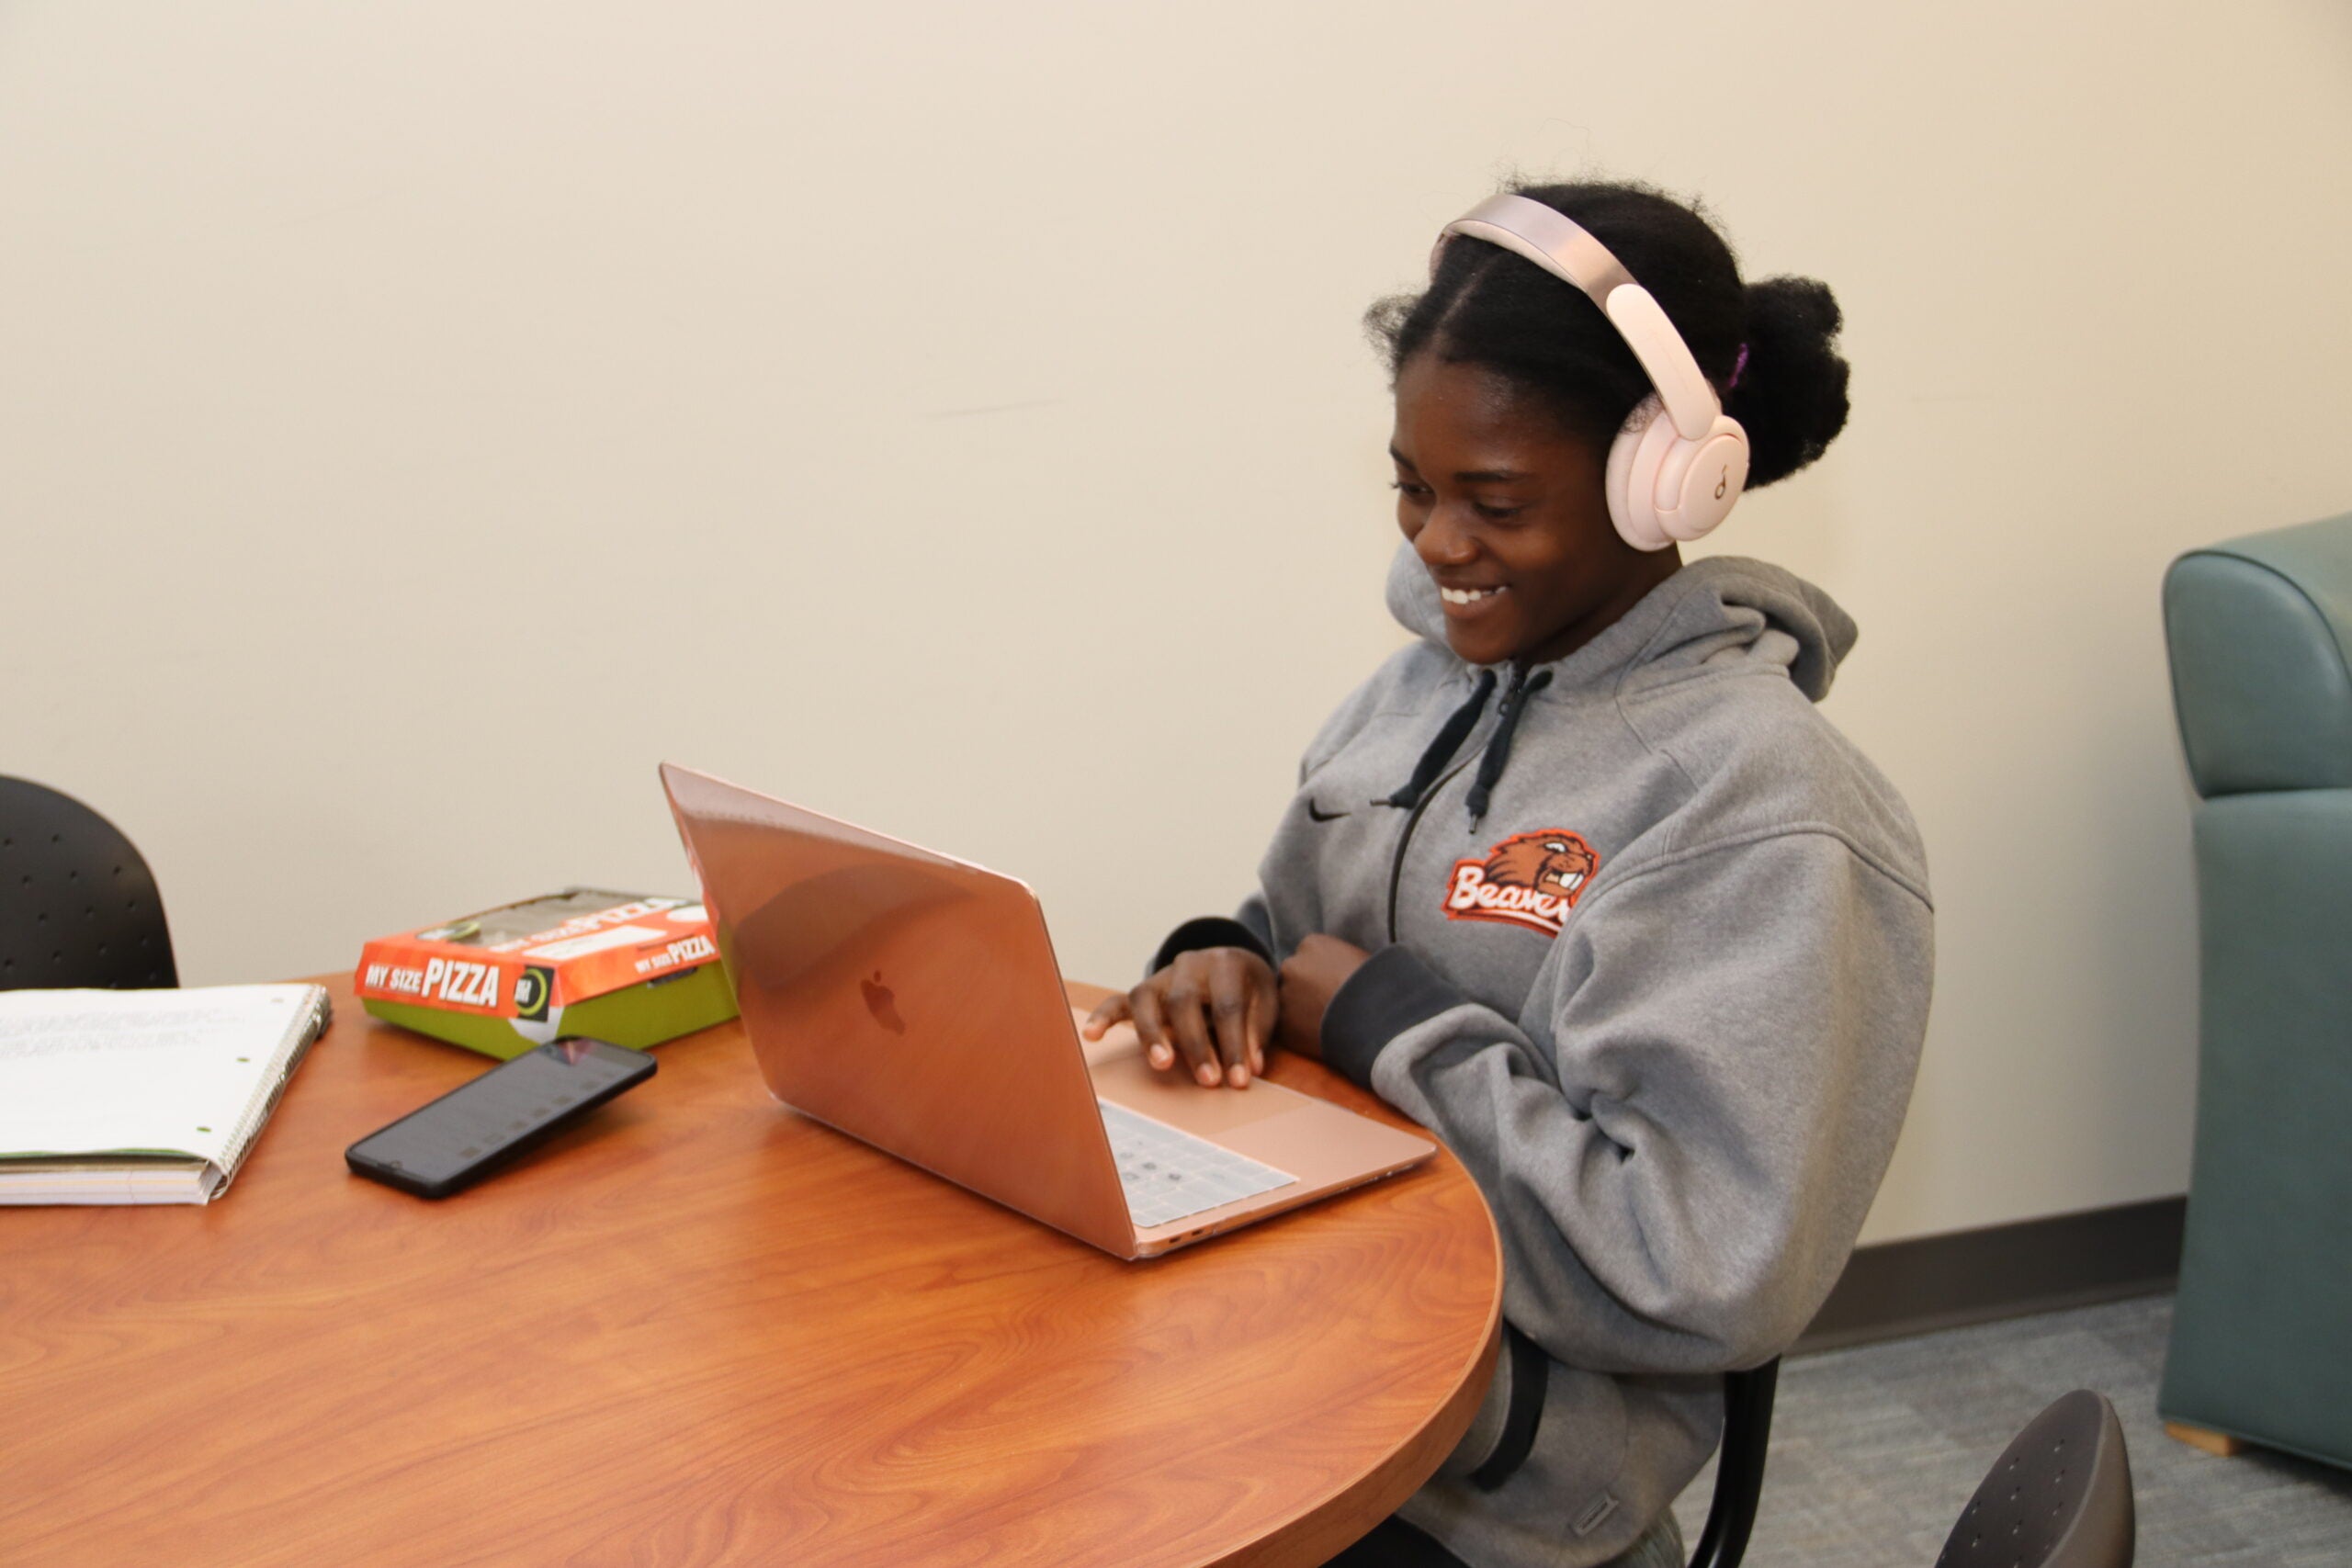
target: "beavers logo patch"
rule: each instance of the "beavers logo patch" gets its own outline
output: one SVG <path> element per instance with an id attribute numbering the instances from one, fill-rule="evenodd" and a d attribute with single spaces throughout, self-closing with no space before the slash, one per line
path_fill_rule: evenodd
<path id="1" fill-rule="evenodd" d="M 1578 833 L 1559 829 L 1545 829 L 1511 836 L 1494 846 L 1483 860 L 1466 859 L 1454 863 L 1443 900 L 1447 918 L 1511 923 L 1555 937 L 1600 862 L 1597 854 Z"/>

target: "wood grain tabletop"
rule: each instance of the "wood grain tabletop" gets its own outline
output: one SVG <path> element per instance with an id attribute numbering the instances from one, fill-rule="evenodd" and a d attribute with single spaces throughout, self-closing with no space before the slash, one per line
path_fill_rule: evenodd
<path id="1" fill-rule="evenodd" d="M 1485 1205 L 1453 1157 L 1157 1260 L 1125 1264 L 798 1116 L 769 1099 L 735 1023 L 658 1047 L 659 1075 L 512 1168 L 453 1200 L 430 1204 L 347 1174 L 346 1145 L 490 1066 L 485 1059 L 368 1020 L 338 979 L 335 1023 L 300 1070 L 237 1182 L 209 1207 L 0 1210 L 0 1563 L 469 1568 L 478 1564 L 707 1565 L 1304 1565 L 1322 1562 L 1425 1480 L 1467 1425 L 1491 1370 L 1498 1320 L 1500 1253 Z M 1396 1122 L 1394 1113 L 1311 1061 L 1277 1059 L 1273 1078 Z"/>

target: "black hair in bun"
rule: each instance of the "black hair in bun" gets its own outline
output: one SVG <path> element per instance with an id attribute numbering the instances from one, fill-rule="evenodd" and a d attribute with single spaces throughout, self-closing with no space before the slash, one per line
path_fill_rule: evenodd
<path id="1" fill-rule="evenodd" d="M 1834 344 L 1841 313 L 1826 285 L 1787 276 L 1743 286 L 1729 245 L 1694 209 L 1642 185 L 1587 183 L 1516 187 L 1516 193 L 1554 208 L 1598 237 L 1657 299 L 1751 441 L 1750 490 L 1776 481 L 1817 458 L 1846 422 L 1848 367 Z M 1395 375 L 1417 354 L 1430 349 L 1450 362 L 1481 364 L 1514 379 L 1548 402 L 1570 431 L 1605 449 L 1634 408 L 1654 390 L 1629 346 L 1583 292 L 1510 251 L 1458 236 L 1448 243 L 1428 290 L 1378 301 L 1365 315 L 1366 325 Z"/>
<path id="2" fill-rule="evenodd" d="M 1772 482 L 1816 460 L 1847 422 L 1849 367 L 1835 342 L 1842 313 L 1826 286 L 1815 280 L 1780 276 L 1750 285 L 1746 288 L 1747 364 L 1724 398 L 1724 412 L 1743 425 L 1751 444 L 1750 488 Z"/>

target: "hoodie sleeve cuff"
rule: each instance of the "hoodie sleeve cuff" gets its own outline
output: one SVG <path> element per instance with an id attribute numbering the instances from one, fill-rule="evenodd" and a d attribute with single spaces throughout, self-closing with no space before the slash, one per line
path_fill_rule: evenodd
<path id="1" fill-rule="evenodd" d="M 1167 937 L 1144 971 L 1147 977 L 1166 966 L 1182 953 L 1220 946 L 1238 947 L 1254 953 L 1272 966 L 1274 960 L 1266 944 L 1251 928 L 1239 920 L 1224 917 L 1202 917 L 1182 923 Z"/>
<path id="2" fill-rule="evenodd" d="M 1393 944 L 1375 953 L 1341 985 L 1327 1007 L 1321 1025 L 1320 1047 L 1325 1063 L 1355 1083 L 1370 1089 L 1374 1063 L 1382 1050 L 1397 1035 L 1470 999 L 1427 967 L 1408 948 Z"/>

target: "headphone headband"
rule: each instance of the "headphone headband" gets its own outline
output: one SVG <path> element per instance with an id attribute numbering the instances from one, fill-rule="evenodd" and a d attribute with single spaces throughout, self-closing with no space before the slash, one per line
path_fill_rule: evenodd
<path id="1" fill-rule="evenodd" d="M 1635 354 L 1678 434 L 1696 441 L 1708 432 L 1722 411 L 1718 397 L 1664 310 L 1605 245 L 1582 227 L 1545 204 L 1512 193 L 1489 197 L 1443 228 L 1431 253 L 1430 270 L 1433 277 L 1449 238 L 1458 233 L 1510 250 L 1577 288 L 1593 300 Z"/>

